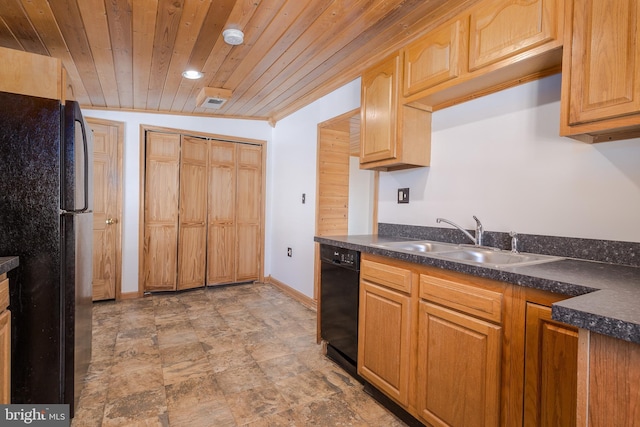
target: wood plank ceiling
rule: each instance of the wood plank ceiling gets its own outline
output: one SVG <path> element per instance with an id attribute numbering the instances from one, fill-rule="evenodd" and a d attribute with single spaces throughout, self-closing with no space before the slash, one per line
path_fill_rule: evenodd
<path id="1" fill-rule="evenodd" d="M 365 68 L 477 0 L 1 0 L 0 5 L 0 46 L 61 58 L 68 73 L 75 97 L 84 107 L 264 119 L 273 123 L 358 77 Z M 203 86 L 232 90 L 232 96 L 218 111 L 196 106 L 196 96 Z M 244 44 L 237 46 L 226 45 L 222 38 L 222 31 L 228 28 L 240 29 L 245 33 Z M 181 73 L 188 69 L 203 71 L 204 79 L 186 80 Z"/>

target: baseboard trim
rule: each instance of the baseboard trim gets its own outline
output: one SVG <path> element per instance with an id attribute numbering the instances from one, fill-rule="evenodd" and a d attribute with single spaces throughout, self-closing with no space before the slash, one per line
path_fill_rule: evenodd
<path id="1" fill-rule="evenodd" d="M 119 299 L 122 300 L 137 299 L 141 297 L 140 293 L 137 291 L 133 292 L 121 293 Z"/>
<path id="2" fill-rule="evenodd" d="M 294 299 L 312 310 L 317 311 L 316 301 L 282 282 L 269 275 L 270 276 L 265 277 L 265 282 L 270 284 L 276 287 Z"/>

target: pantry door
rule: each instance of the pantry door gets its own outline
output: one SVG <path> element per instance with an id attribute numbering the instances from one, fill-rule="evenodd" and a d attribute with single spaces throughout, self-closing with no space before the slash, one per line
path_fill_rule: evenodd
<path id="1" fill-rule="evenodd" d="M 94 181 L 93 272 L 93 300 L 121 299 L 121 253 L 122 183 L 122 150 L 124 134 L 124 123 L 88 118 L 86 119 L 93 132 L 94 147 L 93 174 Z"/>

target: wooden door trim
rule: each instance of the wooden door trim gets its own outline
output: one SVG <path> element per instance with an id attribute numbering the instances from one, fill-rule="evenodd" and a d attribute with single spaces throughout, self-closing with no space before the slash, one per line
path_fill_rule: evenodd
<path id="1" fill-rule="evenodd" d="M 196 131 L 141 124 L 139 129 L 139 175 L 138 248 L 138 286 L 137 297 L 142 297 L 144 294 L 144 231 L 145 219 L 144 215 L 145 203 L 146 141 L 146 132 L 153 132 L 170 133 L 226 142 L 238 143 L 256 145 L 262 146 L 262 182 L 261 219 L 260 223 L 261 231 L 261 252 L 259 258 L 259 267 L 258 280 L 264 283 L 265 235 L 266 229 L 265 225 L 266 185 L 266 171 L 267 141 L 226 135 L 214 134 Z"/>
<path id="2" fill-rule="evenodd" d="M 123 122 L 89 117 L 86 117 L 86 121 L 90 124 L 96 124 L 113 127 L 117 128 L 117 159 L 116 164 L 117 172 L 116 211 L 119 221 L 115 224 L 116 228 L 115 239 L 116 250 L 115 265 L 115 300 L 123 299 L 122 292 L 122 254 L 123 250 L 122 245 L 122 235 L 123 203 L 122 199 L 123 191 L 123 157 L 124 135 L 125 123 Z"/>

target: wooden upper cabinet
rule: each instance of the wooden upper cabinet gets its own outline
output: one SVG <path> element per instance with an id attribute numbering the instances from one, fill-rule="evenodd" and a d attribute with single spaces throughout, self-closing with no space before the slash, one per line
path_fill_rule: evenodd
<path id="1" fill-rule="evenodd" d="M 431 113 L 422 109 L 403 104 L 400 92 L 401 67 L 400 54 L 397 53 L 363 73 L 361 84 L 361 126 L 360 169 L 393 170 L 424 166 L 428 166 L 430 159 Z"/>
<path id="2" fill-rule="evenodd" d="M 44 98 L 64 100 L 67 96 L 66 79 L 63 75 L 64 71 L 61 61 L 56 58 L 0 47 L 0 60 L 3 64 L 0 68 L 0 91 Z"/>
<path id="3" fill-rule="evenodd" d="M 434 111 L 551 74 L 559 72 L 562 59 L 564 16 L 564 0 L 483 0 L 446 23 L 411 43 L 404 50 L 405 81 L 404 86 L 405 105 L 428 107 Z"/>
<path id="4" fill-rule="evenodd" d="M 144 240 L 143 254 L 144 262 L 143 272 L 146 291 L 176 290 L 177 268 L 178 216 L 180 164 L 180 135 L 155 132 L 147 132 L 144 202 L 145 209 Z"/>
<path id="5" fill-rule="evenodd" d="M 384 160 L 395 159 L 397 150 L 396 138 L 397 134 L 397 121 L 400 59 L 399 55 L 395 55 L 364 73 L 362 77 L 361 138 L 361 152 L 360 159 L 361 163 L 366 163 Z"/>
<path id="6" fill-rule="evenodd" d="M 467 52 L 469 20 L 467 15 L 450 23 L 446 24 L 430 33 L 403 49 L 404 70 L 403 89 L 404 96 L 409 96 L 447 81 L 454 79 L 467 70 Z"/>
<path id="7" fill-rule="evenodd" d="M 484 2 L 470 12 L 469 70 L 473 71 L 501 60 L 515 56 L 523 52 L 548 42 L 559 39 L 559 24 L 562 16 L 559 10 L 562 0 L 490 0 Z"/>
<path id="8" fill-rule="evenodd" d="M 640 19 L 640 6 L 638 0 L 597 1 L 593 0 L 574 0 L 572 4 L 571 24 L 568 28 L 563 61 L 562 108 L 561 134 L 588 142 L 596 142 L 635 137 L 640 136 L 640 32 L 637 24 Z"/>

